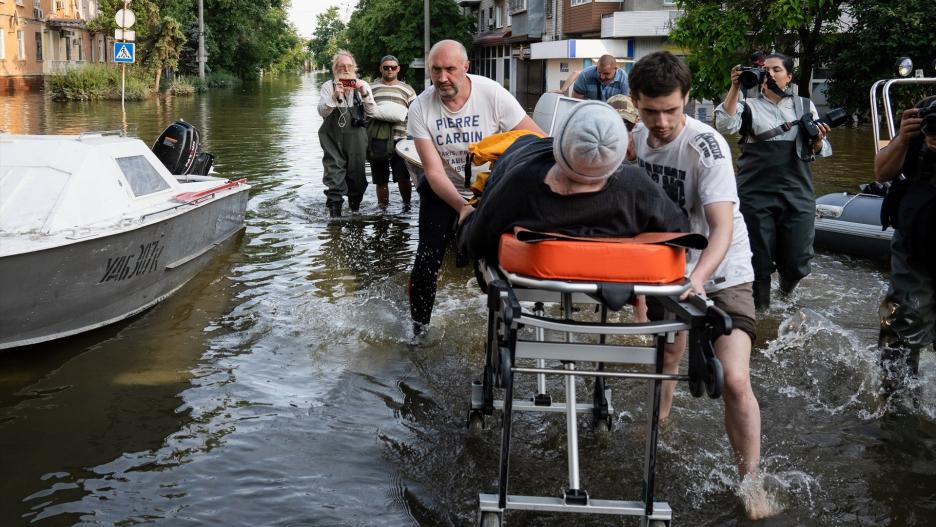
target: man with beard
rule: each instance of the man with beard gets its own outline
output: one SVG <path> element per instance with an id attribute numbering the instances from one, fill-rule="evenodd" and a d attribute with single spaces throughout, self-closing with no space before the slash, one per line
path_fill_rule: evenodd
<path id="1" fill-rule="evenodd" d="M 404 207 L 409 207 L 411 196 L 411 180 L 404 161 L 395 151 L 396 142 L 406 138 L 406 124 L 405 113 L 401 113 L 405 118 L 400 121 L 392 121 L 392 137 L 386 146 L 386 155 L 378 159 L 372 156 L 369 159 L 373 183 L 375 184 L 379 207 L 387 207 L 389 203 L 389 181 L 391 177 L 397 184 Z M 371 85 L 375 101 L 379 110 L 386 105 L 397 105 L 404 112 L 416 97 L 414 89 L 406 83 L 398 79 L 400 68 L 399 62 L 395 56 L 387 55 L 381 59 L 380 68 L 381 79 Z M 378 126 L 382 122 L 376 115 L 368 126 Z"/>
<path id="2" fill-rule="evenodd" d="M 416 257 L 409 282 L 409 297 L 414 333 L 419 334 L 430 321 L 435 298 L 438 275 L 449 242 L 454 235 L 456 222 L 462 209 L 470 206 L 467 201 L 473 195 L 464 185 L 468 146 L 489 135 L 510 130 L 525 129 L 545 135 L 508 91 L 497 83 L 484 77 L 468 74 L 469 62 L 465 47 L 457 41 L 443 40 L 432 46 L 427 61 L 433 86 L 423 91 L 411 105 L 408 117 L 408 130 L 413 139 L 426 176 L 416 186 L 421 198 L 418 224 L 419 238 Z"/>

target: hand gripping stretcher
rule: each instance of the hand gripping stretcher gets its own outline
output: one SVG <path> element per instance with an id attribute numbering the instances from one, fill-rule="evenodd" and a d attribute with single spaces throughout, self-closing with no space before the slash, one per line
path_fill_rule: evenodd
<path id="1" fill-rule="evenodd" d="M 655 501 L 654 486 L 661 385 L 663 380 L 688 381 L 692 396 L 719 398 L 723 388 L 723 370 L 713 351 L 714 340 L 731 332 L 731 319 L 704 297 L 692 296 L 683 302 L 677 298 L 690 288 L 685 276 L 685 248 L 704 248 L 706 241 L 700 234 L 646 233 L 633 238 L 585 239 L 520 230 L 514 234 L 504 234 L 499 241 L 499 267 L 479 260 L 476 269 L 481 287 L 487 293 L 488 323 L 483 379 L 473 382 L 468 425 L 475 433 L 483 429 L 485 416 L 491 416 L 495 409 L 502 411 L 502 434 L 497 494 L 480 494 L 480 522 L 483 527 L 502 526 L 507 509 L 638 516 L 641 526 L 666 527 L 672 523 L 672 511 L 668 503 Z M 642 495 L 639 501 L 595 500 L 580 486 L 577 413 L 590 413 L 596 430 L 610 430 L 613 411 L 605 378 L 633 379 L 650 381 Z M 569 486 L 560 497 L 508 495 L 508 475 L 511 439 L 511 419 L 514 411 L 564 412 L 567 430 Z M 665 314 L 662 320 L 639 323 L 608 323 L 608 310 L 618 311 L 636 295 L 646 295 L 648 303 L 656 303 Z M 681 374 L 663 374 L 664 345 L 683 329 L 689 332 L 688 372 Z M 536 375 L 536 392 L 530 399 L 514 399 L 515 373 Z M 592 404 L 576 403 L 576 377 L 594 376 Z M 564 375 L 565 402 L 555 402 L 547 392 L 546 375 Z M 574 320 L 573 304 L 597 305 L 601 322 Z M 608 336 L 653 336 L 653 346 L 608 344 Z M 559 304 L 561 315 L 557 319 L 546 315 L 546 304 Z M 564 334 L 564 342 L 546 341 L 546 330 Z M 595 363 L 594 369 L 577 369 L 582 362 Z M 494 400 L 494 389 L 503 389 L 503 400 Z M 608 363 L 630 369 L 607 370 Z"/>

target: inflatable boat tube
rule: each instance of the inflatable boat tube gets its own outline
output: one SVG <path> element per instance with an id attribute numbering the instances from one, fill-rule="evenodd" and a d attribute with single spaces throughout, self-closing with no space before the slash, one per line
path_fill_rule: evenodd
<path id="1" fill-rule="evenodd" d="M 824 195 L 816 200 L 816 214 L 814 247 L 830 252 L 865 258 L 888 261 L 890 254 L 890 243 L 893 233 L 892 227 L 882 231 L 880 220 L 880 209 L 884 197 L 868 194 L 833 193 Z"/>

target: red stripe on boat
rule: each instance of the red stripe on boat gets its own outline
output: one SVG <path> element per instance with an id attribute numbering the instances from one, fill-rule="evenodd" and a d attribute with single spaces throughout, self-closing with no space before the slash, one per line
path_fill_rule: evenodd
<path id="1" fill-rule="evenodd" d="M 231 181 L 227 183 L 201 191 L 193 192 L 186 192 L 175 195 L 175 199 L 182 202 L 191 202 L 225 189 L 236 187 L 247 182 L 246 177 L 235 181 Z"/>

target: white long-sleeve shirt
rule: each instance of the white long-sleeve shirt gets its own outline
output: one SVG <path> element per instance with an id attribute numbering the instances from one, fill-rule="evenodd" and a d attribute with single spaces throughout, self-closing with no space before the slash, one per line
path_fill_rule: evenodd
<path id="1" fill-rule="evenodd" d="M 715 121 L 716 129 L 723 134 L 734 134 L 739 132 L 742 124 L 742 113 L 746 105 L 750 106 L 752 117 L 752 129 L 746 140 L 747 143 L 755 142 L 752 136 L 766 132 L 786 122 L 793 122 L 797 121 L 793 97 L 784 97 L 777 104 L 763 95 L 743 101 L 738 101 L 735 115 L 729 115 L 724 108 L 724 102 L 715 109 Z M 799 132 L 799 127 L 795 127 L 766 141 L 795 141 L 796 137 Z M 832 155 L 832 148 L 828 139 L 824 137 L 822 149 L 815 157 L 826 157 Z M 811 100 L 809 110 L 815 120 L 819 118 L 818 113 Z"/>

